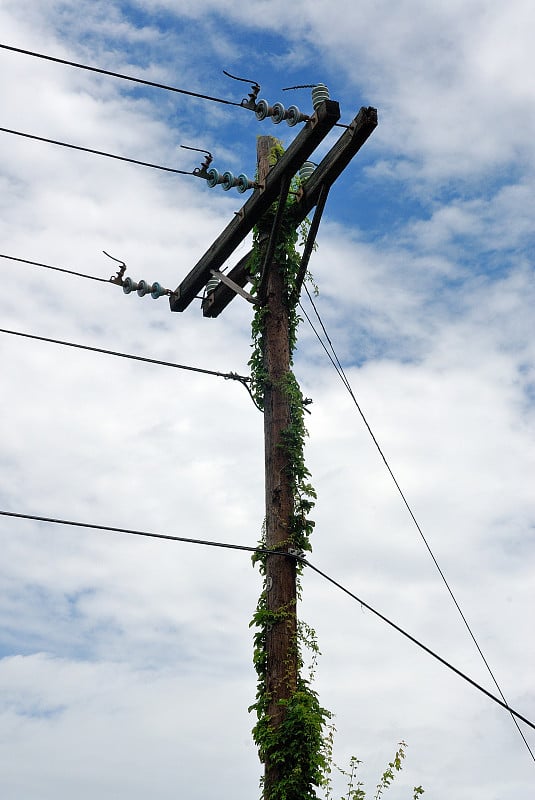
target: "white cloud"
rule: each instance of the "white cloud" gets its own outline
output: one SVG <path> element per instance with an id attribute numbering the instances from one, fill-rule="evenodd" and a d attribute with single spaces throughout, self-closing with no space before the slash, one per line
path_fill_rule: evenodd
<path id="1" fill-rule="evenodd" d="M 363 408 L 512 706 L 533 718 L 533 651 L 529 612 L 532 603 L 534 378 L 532 231 L 531 5 L 513 4 L 337 4 L 210 4 L 196 4 L 168 19 L 169 3 L 146 3 L 139 19 L 99 3 L 6 4 L 1 14 L 5 42 L 232 98 L 248 91 L 220 75 L 223 66 L 263 81 L 265 96 L 321 72 L 349 117 L 361 100 L 379 107 L 380 126 L 331 195 L 311 268 L 321 287 L 318 306 Z M 2 781 L 6 800 L 80 797 L 205 797 L 212 792 L 241 799 L 255 794 L 259 772 L 246 709 L 255 694 L 249 624 L 260 583 L 247 554 L 2 518 L 0 709 L 8 758 Z M 240 385 L 220 379 L 2 335 L 0 508 L 203 539 L 253 544 L 259 536 L 263 512 L 262 418 Z M 336 713 L 339 760 L 359 754 L 368 786 L 378 777 L 402 736 L 410 745 L 400 792 L 420 783 L 436 798 L 531 798 L 532 764 L 509 718 L 317 575 L 305 571 L 303 616 L 317 628 L 322 652 L 317 682 L 321 700 Z M 4 135 L 0 174 L 2 252 L 107 278 L 117 267 L 100 253 L 103 249 L 128 262 L 128 275 L 175 287 L 239 208 L 244 198 L 208 190 L 201 181 L 164 174 Z M 495 690 L 357 413 L 304 322 L 295 366 L 307 396 L 313 397 L 307 455 L 318 494 L 312 561 L 485 685 Z M 255 134 L 280 131 L 258 126 L 252 114 L 183 101 L 2 51 L 4 125 L 186 170 L 198 162 L 179 143 L 211 149 L 219 165 L 252 171 Z M 215 370 L 248 373 L 250 308 L 240 298 L 217 320 L 202 319 L 198 305 L 170 316 L 165 299 L 126 297 L 114 286 L 2 261 L 2 327 Z"/>

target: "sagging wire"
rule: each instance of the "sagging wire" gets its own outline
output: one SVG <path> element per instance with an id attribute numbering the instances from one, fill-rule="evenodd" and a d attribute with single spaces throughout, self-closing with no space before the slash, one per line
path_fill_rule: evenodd
<path id="1" fill-rule="evenodd" d="M 106 75 L 128 81 L 177 93 L 192 97 L 220 103 L 232 106 L 241 107 L 241 103 L 199 93 L 152 81 L 79 63 L 16 47 L 0 43 L 0 48 L 6 50 L 25 55 L 61 64 L 100 74 Z"/>
<path id="2" fill-rule="evenodd" d="M 438 654 L 362 599 L 346 587 L 306 559 L 301 551 L 293 550 L 281 550 L 226 543 L 218 541 L 197 539 L 141 530 L 108 526 L 104 525 L 8 511 L 0 510 L 0 516 L 59 525 L 90 529 L 102 532 L 119 533 L 191 544 L 228 549 L 292 559 L 301 563 L 316 573 L 325 580 L 357 602 L 364 608 L 456 674 L 516 718 L 535 730 L 535 723 L 501 700 Z"/>

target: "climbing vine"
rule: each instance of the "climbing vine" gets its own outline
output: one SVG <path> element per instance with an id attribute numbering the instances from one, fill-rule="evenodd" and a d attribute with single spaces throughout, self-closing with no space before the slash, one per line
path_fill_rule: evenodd
<path id="1" fill-rule="evenodd" d="M 352 757 L 348 770 L 339 769 L 333 762 L 334 727 L 331 712 L 321 706 L 317 694 L 312 687 L 317 659 L 320 654 L 315 632 L 308 624 L 298 619 L 294 654 L 297 661 L 297 679 L 295 688 L 287 699 L 278 700 L 282 715 L 275 726 L 269 714 L 271 699 L 267 686 L 267 633 L 273 625 L 296 623 L 296 609 L 294 604 L 273 610 L 267 607 L 266 555 L 258 552 L 253 557 L 253 563 L 258 564 L 264 580 L 264 586 L 251 622 L 254 632 L 253 662 L 258 676 L 256 698 L 248 710 L 256 712 L 257 720 L 252 732 L 261 761 L 276 767 L 277 779 L 266 798 L 262 779 L 262 797 L 266 800 L 317 800 L 316 789 L 321 789 L 326 800 L 332 800 L 332 772 L 334 766 L 347 780 L 347 792 L 341 800 L 363 800 L 366 796 L 362 783 L 357 779 L 358 758 Z M 310 537 L 314 528 L 314 521 L 310 519 L 316 496 L 304 458 L 304 446 L 307 433 L 304 418 L 304 400 L 298 383 L 291 369 L 281 379 L 280 386 L 287 400 L 289 409 L 289 425 L 282 433 L 282 446 L 286 454 L 287 471 L 293 502 L 293 508 L 286 545 L 304 553 L 311 551 Z M 284 277 L 284 301 L 287 307 L 290 362 L 291 368 L 300 319 L 298 314 L 300 254 L 298 248 L 299 237 L 306 235 L 306 227 L 296 230 L 292 214 L 295 195 L 291 191 L 281 221 L 273 260 Z M 256 404 L 263 410 L 268 376 L 265 367 L 265 328 L 268 309 L 265 303 L 256 304 L 252 323 L 251 388 Z M 262 279 L 261 273 L 263 252 L 266 235 L 277 212 L 277 204 L 273 204 L 262 220 L 262 225 L 254 229 L 252 254 L 248 263 L 254 293 L 258 294 Z M 406 744 L 402 742 L 378 783 L 374 800 L 379 800 L 401 768 Z M 277 145 L 270 154 L 274 164 L 283 152 Z M 299 579 L 303 565 L 297 561 L 297 596 L 301 593 Z M 420 786 L 413 789 L 413 800 L 417 800 L 424 791 Z M 266 548 L 265 527 L 259 546 Z M 309 655 L 309 667 L 305 673 L 305 649 Z M 312 283 L 313 291 L 317 294 L 317 287 Z"/>
<path id="2" fill-rule="evenodd" d="M 271 700 L 267 688 L 266 634 L 272 625 L 295 621 L 296 611 L 295 606 L 269 610 L 267 603 L 267 590 L 265 584 L 251 623 L 255 627 L 253 660 L 258 677 L 256 701 L 250 708 L 258 717 L 252 733 L 262 762 L 275 766 L 278 778 L 275 786 L 271 787 L 268 800 L 316 800 L 316 788 L 325 784 L 329 757 L 326 733 L 331 715 L 320 703 L 312 684 L 314 669 L 319 651 L 314 630 L 302 621 L 297 622 L 297 638 L 293 655 L 297 657 L 298 672 L 296 686 L 289 698 L 279 701 L 281 720 L 274 726 L 268 712 Z M 315 524 L 310 518 L 316 496 L 304 458 L 304 444 L 307 434 L 304 418 L 303 397 L 298 383 L 291 369 L 283 377 L 279 386 L 287 399 L 289 410 L 289 425 L 282 433 L 282 446 L 286 454 L 287 474 L 293 499 L 293 510 L 288 532 L 288 545 L 303 552 L 311 552 L 310 536 Z M 291 193 L 281 220 L 273 261 L 281 271 L 284 279 L 284 299 L 288 313 L 290 363 L 292 367 L 299 320 L 297 309 L 299 290 L 297 283 L 301 256 L 297 247 L 301 230 L 296 230 L 290 211 L 296 196 Z M 264 357 L 266 306 L 260 303 L 256 308 L 252 324 L 251 386 L 256 403 L 263 410 L 267 377 Z M 254 230 L 253 251 L 249 263 L 253 293 L 259 290 L 265 231 L 270 229 L 277 207 L 275 203 L 264 216 L 261 227 Z M 253 558 L 265 579 L 265 556 L 257 554 Z M 312 656 L 308 673 L 304 674 L 305 668 L 304 649 L 308 649 Z M 274 163 L 282 152 L 276 146 L 271 155 Z M 298 580 L 303 565 L 297 563 Z M 261 541 L 265 547 L 265 535 Z"/>

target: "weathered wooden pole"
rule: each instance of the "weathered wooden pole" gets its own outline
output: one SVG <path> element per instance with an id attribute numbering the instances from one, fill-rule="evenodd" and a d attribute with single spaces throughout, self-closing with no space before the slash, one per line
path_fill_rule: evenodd
<path id="1" fill-rule="evenodd" d="M 321 750 L 323 724 L 330 714 L 320 707 L 315 694 L 298 675 L 297 556 L 307 542 L 312 524 L 306 518 L 311 496 L 310 487 L 302 486 L 305 500 L 300 492 L 304 470 L 298 464 L 295 436 L 301 441 L 304 434 L 296 403 L 303 401 L 290 371 L 295 320 L 291 316 L 329 189 L 377 125 L 377 110 L 363 107 L 311 176 L 295 200 L 290 217 L 285 217 L 290 180 L 341 118 L 338 103 L 325 98 L 278 161 L 272 156 L 279 151 L 278 140 L 268 136 L 258 138 L 258 185 L 249 199 L 169 297 L 171 311 L 185 311 L 214 275 L 220 279 L 220 285 L 206 294 L 202 305 L 204 317 L 217 317 L 237 293 L 261 307 L 256 332 L 261 331 L 262 369 L 253 369 L 256 379 L 263 382 L 265 449 L 265 506 L 266 550 L 274 552 L 265 556 L 265 586 L 255 614 L 255 665 L 259 676 L 254 735 L 265 767 L 263 800 L 300 800 L 322 781 Z M 277 237 L 282 228 L 281 240 L 296 229 L 314 207 L 314 214 L 299 271 L 288 279 L 285 246 L 277 248 Z M 254 273 L 257 298 L 242 290 L 252 277 L 249 252 L 225 275 L 219 269 L 256 225 L 260 231 L 257 241 L 262 267 Z M 273 219 L 273 205 L 279 196 L 276 214 Z"/>
<path id="2" fill-rule="evenodd" d="M 287 550 L 290 545 L 289 538 L 294 506 L 288 456 L 284 441 L 284 432 L 290 428 L 290 403 L 285 389 L 290 368 L 289 317 L 284 272 L 275 258 L 265 263 L 264 298 L 266 309 L 264 336 L 264 366 L 266 377 L 264 400 L 266 543 L 268 549 Z M 285 707 L 281 704 L 295 693 L 297 682 L 296 560 L 275 555 L 266 558 L 266 608 L 280 618 L 266 630 L 266 687 L 269 697 L 268 712 L 271 728 L 276 729 L 284 720 Z M 278 142 L 273 137 L 265 136 L 257 139 L 258 174 L 261 182 L 271 167 L 270 159 Z M 270 800 L 273 788 L 279 779 L 278 767 L 267 759 L 265 764 L 264 791 L 265 800 Z M 264 219 L 259 222 L 260 237 L 268 240 L 272 225 Z M 283 192 L 279 202 L 284 203 L 286 199 Z"/>

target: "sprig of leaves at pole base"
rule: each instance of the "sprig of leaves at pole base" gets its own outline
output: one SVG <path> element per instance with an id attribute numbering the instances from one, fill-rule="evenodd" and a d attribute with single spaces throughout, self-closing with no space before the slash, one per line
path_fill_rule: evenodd
<path id="1" fill-rule="evenodd" d="M 346 779 L 346 787 L 343 797 L 339 800 L 366 800 L 367 795 L 362 781 L 357 780 L 358 768 L 362 762 L 356 756 L 352 756 L 349 761 L 348 769 L 344 769 L 335 765 L 337 770 Z M 380 800 L 384 793 L 391 785 L 402 768 L 405 757 L 406 743 L 402 740 L 398 745 L 398 749 L 382 774 L 376 787 L 373 800 Z M 325 785 L 325 800 L 333 800 L 332 780 L 329 772 Z M 412 792 L 412 800 L 418 800 L 424 793 L 422 786 L 414 786 Z M 332 745 L 334 728 L 331 727 L 329 760 L 332 765 Z"/>
<path id="2" fill-rule="evenodd" d="M 268 610 L 265 585 L 250 625 L 255 628 L 253 661 L 258 676 L 256 700 L 249 710 L 256 712 L 257 721 L 252 731 L 261 762 L 274 766 L 278 776 L 267 800 L 317 800 L 316 788 L 324 785 L 328 768 L 329 751 L 326 734 L 331 714 L 321 706 L 317 694 L 311 687 L 315 663 L 319 653 L 314 630 L 302 622 L 298 622 L 294 653 L 297 657 L 298 668 L 297 685 L 288 698 L 279 701 L 281 716 L 275 726 L 267 712 L 272 699 L 267 690 L 266 633 L 272 626 L 295 622 L 296 606 Z M 309 517 L 316 496 L 304 458 L 304 445 L 307 434 L 305 425 L 303 396 L 293 372 L 289 370 L 281 379 L 279 387 L 288 400 L 290 425 L 283 431 L 281 445 L 286 453 L 287 473 L 293 498 L 293 509 L 286 545 L 303 552 L 311 552 L 310 536 L 315 524 Z M 284 301 L 288 308 L 290 365 L 295 347 L 298 324 L 296 281 L 300 264 L 300 255 L 297 249 L 299 234 L 293 223 L 291 208 L 295 195 L 290 194 L 281 222 L 273 261 L 284 277 Z M 264 335 L 266 316 L 269 312 L 266 305 L 260 304 L 256 307 L 252 325 L 251 388 L 258 406 L 264 409 L 264 395 L 268 378 L 264 363 Z M 263 218 L 261 229 L 255 228 L 253 236 L 253 252 L 248 264 L 254 292 L 259 288 L 265 240 L 276 212 L 275 203 Z M 312 664 L 308 676 L 304 676 L 303 647 L 312 652 Z M 265 576 L 265 555 L 255 554 L 252 562 L 259 563 L 261 574 Z M 282 151 L 277 146 L 272 153 L 273 164 Z M 303 566 L 298 562 L 298 575 Z"/>

